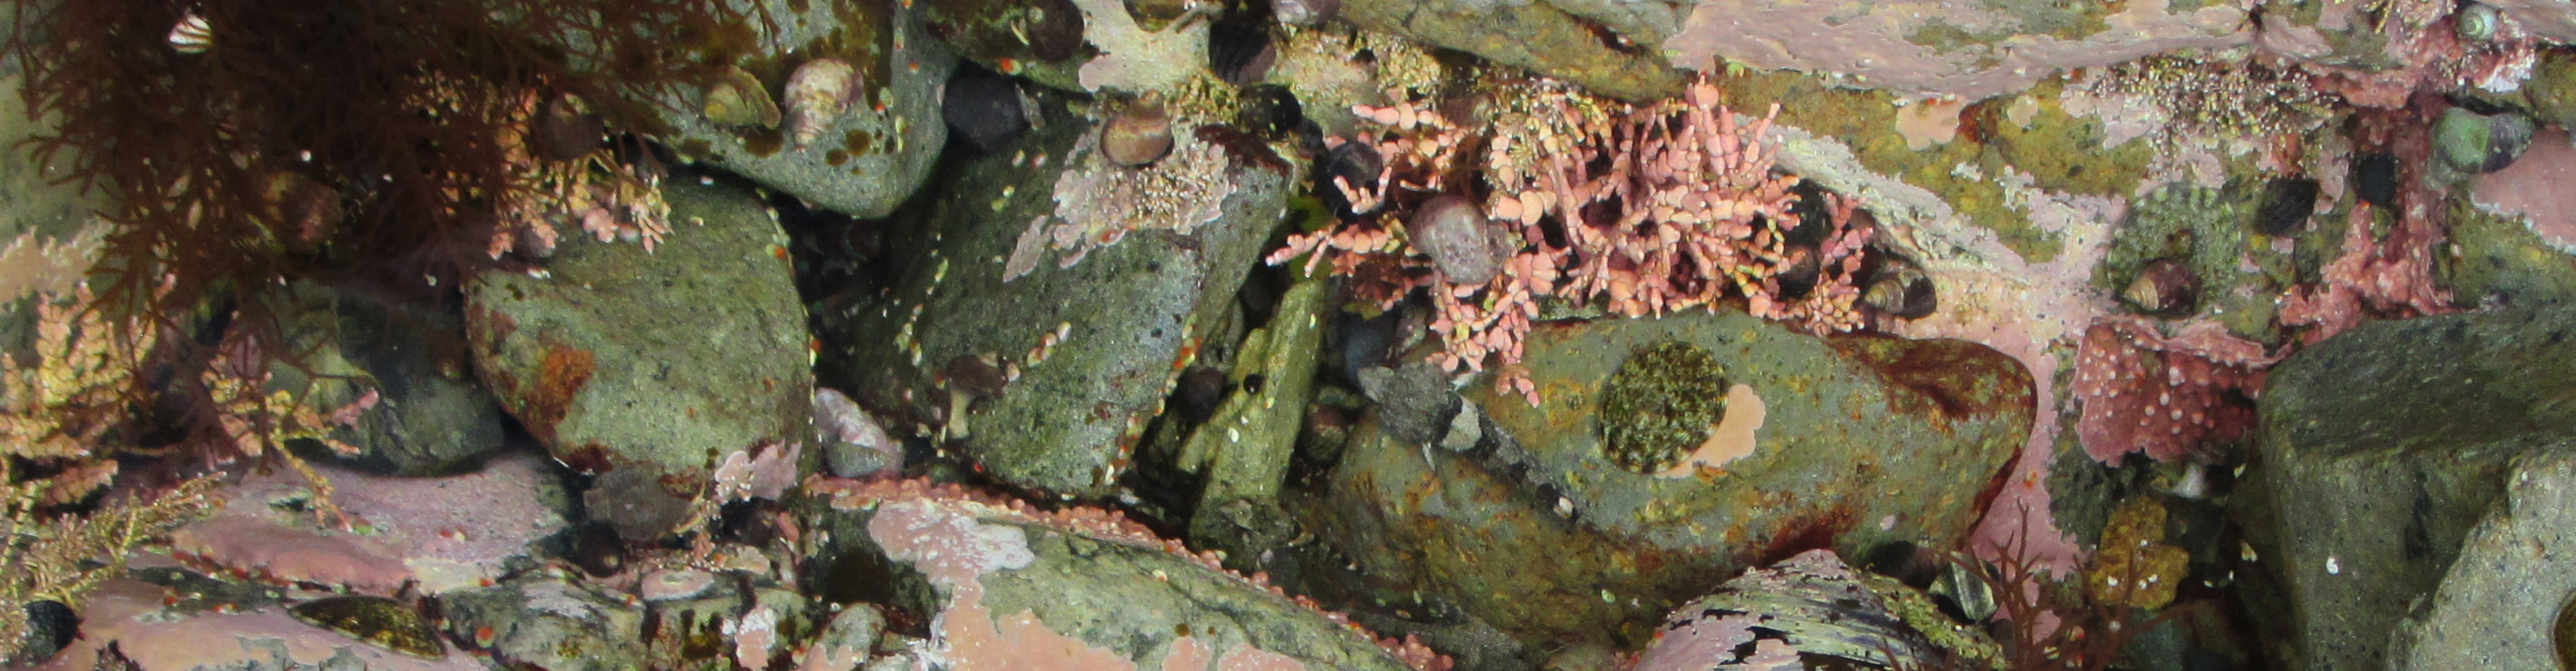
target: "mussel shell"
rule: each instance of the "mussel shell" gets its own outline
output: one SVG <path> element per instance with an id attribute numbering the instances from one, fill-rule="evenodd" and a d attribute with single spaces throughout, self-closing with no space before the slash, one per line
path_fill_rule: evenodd
<path id="1" fill-rule="evenodd" d="M 2372 152 L 2355 157 L 2351 166 L 2351 180 L 2355 194 L 2364 202 L 2376 207 L 2385 208 L 2393 207 L 2398 179 L 2398 165 L 2394 154 L 2387 152 Z"/>
<path id="2" fill-rule="evenodd" d="M 289 609 L 289 615 L 301 622 L 331 630 L 388 650 L 431 659 L 444 658 L 445 648 L 436 627 L 412 607 L 384 597 L 356 595 L 323 598 L 298 604 Z"/>
<path id="3" fill-rule="evenodd" d="M 556 161 L 569 161 L 589 154 L 602 146 L 606 131 L 603 121 L 576 97 L 569 94 L 556 94 L 539 107 L 532 125 L 531 144 L 541 158 Z"/>
<path id="4" fill-rule="evenodd" d="M 992 152 L 1016 138 L 1028 127 L 1020 95 L 1013 78 L 969 64 L 960 66 L 947 84 L 942 101 L 943 118 L 956 135 L 978 150 Z"/>
<path id="5" fill-rule="evenodd" d="M 1239 105 L 1234 123 L 1247 132 L 1269 141 L 1276 141 L 1296 131 L 1305 120 L 1301 104 L 1290 89 L 1280 84 L 1256 84 L 1242 89 L 1238 96 Z"/>
<path id="6" fill-rule="evenodd" d="M 1355 220 L 1365 213 L 1354 211 L 1354 205 L 1335 183 L 1336 178 L 1346 181 L 1353 189 L 1374 189 L 1385 160 L 1374 147 L 1365 142 L 1347 141 L 1329 150 L 1322 164 L 1317 187 L 1323 200 L 1337 217 L 1345 221 Z"/>
<path id="7" fill-rule="evenodd" d="M 1226 18 L 1211 22 L 1206 33 L 1208 66 L 1221 80 L 1238 86 L 1262 80 L 1276 60 L 1277 52 L 1269 22 L 1252 20 L 1248 18 Z"/>
<path id="8" fill-rule="evenodd" d="M 70 645 L 75 639 L 79 631 L 80 619 L 72 609 L 60 601 L 46 599 L 26 603 L 22 608 L 26 623 L 24 633 L 16 644 L 15 655 L 5 648 L 0 648 L 0 661 L 13 661 L 19 664 L 31 664 L 52 658 Z"/>
<path id="9" fill-rule="evenodd" d="M 726 66 L 718 71 L 702 95 L 701 112 L 709 121 L 726 126 L 755 126 L 765 128 L 776 128 L 782 120 L 782 113 L 776 102 L 756 77 L 738 67 Z"/>
<path id="10" fill-rule="evenodd" d="M 2281 236 L 2301 229 L 2313 213 L 2321 185 L 2315 180 L 2303 177 L 2276 177 L 2266 184 L 2264 199 L 2258 211 L 2255 223 L 2258 231 L 2266 235 Z"/>

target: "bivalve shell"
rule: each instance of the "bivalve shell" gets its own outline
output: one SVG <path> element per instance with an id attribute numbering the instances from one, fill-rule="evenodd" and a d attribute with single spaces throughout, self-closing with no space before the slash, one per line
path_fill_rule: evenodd
<path id="1" fill-rule="evenodd" d="M 726 126 L 755 126 L 774 129 L 781 122 L 781 112 L 777 104 L 755 76 L 741 68 L 726 66 L 707 88 L 702 99 L 702 113 L 709 121 Z"/>

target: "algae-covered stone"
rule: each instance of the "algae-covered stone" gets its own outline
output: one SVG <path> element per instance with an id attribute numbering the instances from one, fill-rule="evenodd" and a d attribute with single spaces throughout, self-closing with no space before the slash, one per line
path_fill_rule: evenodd
<path id="1" fill-rule="evenodd" d="M 592 491 L 592 516 L 604 518 L 629 538 L 654 538 L 678 521 L 679 503 L 696 494 L 720 455 L 769 443 L 799 442 L 810 433 L 811 383 L 809 339 L 775 215 L 744 188 L 702 185 L 684 176 L 663 183 L 675 231 L 653 252 L 638 244 L 568 239 L 542 278 L 519 272 L 488 271 L 466 286 L 467 333 L 477 372 L 510 413 L 558 459 L 580 470 L 604 474 Z"/>
<path id="2" fill-rule="evenodd" d="M 1435 45 L 1471 53 L 1502 64 L 1526 68 L 1578 84 L 1595 93 L 1637 102 L 1680 95 L 1685 76 L 1660 60 L 1640 53 L 1616 48 L 1595 36 L 1597 28 L 1549 3 L 1497 3 L 1462 0 L 1423 2 L 1412 0 L 1343 0 L 1339 18 L 1364 28 L 1405 36 Z"/>
<path id="3" fill-rule="evenodd" d="M 776 20 L 765 25 L 779 28 L 774 35 L 761 26 L 749 27 L 748 43 L 781 48 L 740 55 L 734 68 L 706 68 L 702 81 L 680 82 L 657 107 L 673 133 L 666 141 L 689 159 L 703 160 L 823 208 L 862 218 L 884 217 L 927 181 L 948 133 L 941 119 L 940 91 L 957 61 L 926 34 L 912 12 L 881 3 L 843 3 L 761 0 Z M 751 96 L 787 103 L 785 88 L 797 67 L 827 57 L 852 65 L 851 90 L 830 109 L 810 111 L 820 129 L 817 142 L 797 143 L 781 128 L 775 106 L 748 124 L 727 107 L 709 108 L 709 94 Z"/>
<path id="4" fill-rule="evenodd" d="M 2486 213 L 2462 199 L 2451 208 L 2449 236 L 2457 255 L 2435 255 L 2442 278 L 2460 303 L 2538 306 L 2576 299 L 2576 254 L 2565 253 L 2540 237 L 2518 216 Z"/>
<path id="5" fill-rule="evenodd" d="M 1525 360 L 1543 405 L 1470 384 L 1467 399 L 1487 417 L 1481 448 L 1458 453 L 1397 440 L 1364 421 L 1319 492 L 1296 508 L 1307 524 L 1351 559 L 1360 575 L 1330 578 L 1357 600 L 1424 600 L 1414 611 L 1457 612 L 1523 638 L 1640 644 L 1653 633 L 1644 624 L 1706 588 L 1708 578 L 1824 545 L 1855 556 L 1896 540 L 1941 548 L 1956 542 L 1978 515 L 1977 497 L 2023 441 L 2032 413 L 2032 381 L 2013 360 L 1982 346 L 1951 340 L 1912 341 L 1870 336 L 1813 337 L 1733 311 L 1690 312 L 1669 317 L 1540 326 L 1528 339 Z M 1610 381 L 1634 355 L 1663 343 L 1685 343 L 1724 363 L 1730 402 L 1714 438 L 1677 471 L 1643 475 L 1605 455 L 1600 407 Z"/>
<path id="6" fill-rule="evenodd" d="M 1110 166 L 1091 149 L 1096 133 L 1051 93 L 1041 104 L 1048 118 L 1008 145 L 958 165 L 916 229 L 889 238 L 905 241 L 885 258 L 910 260 L 882 297 L 819 315 L 829 347 L 821 370 L 894 429 L 942 433 L 993 476 L 1031 490 L 1082 496 L 1107 496 L 1148 421 L 1160 414 L 1169 390 L 1233 299 L 1283 212 L 1291 181 L 1286 163 L 1267 164 L 1176 132 L 1173 153 L 1145 169 Z M 994 378 L 990 391 L 950 384 L 961 372 Z"/>
<path id="7" fill-rule="evenodd" d="M 2391 669 L 2418 671 L 2470 668 L 2567 669 L 2570 640 L 2571 597 L 2576 597 L 2576 439 L 2513 458 L 2501 497 L 2464 539 L 2457 558 L 2420 609 L 2415 609 L 2396 631 L 2389 660 Z"/>
<path id="8" fill-rule="evenodd" d="M 2260 402 L 2257 453 L 2245 475 L 2234 506 L 2261 571 L 2244 573 L 2247 600 L 2254 611 L 2286 614 L 2256 621 L 2266 636 L 2284 641 L 2277 661 L 2292 669 L 2390 668 L 2389 636 L 2412 600 L 2429 593 L 2462 555 L 2464 539 L 2507 490 L 2513 462 L 2524 455 L 2562 453 L 2576 430 L 2576 346 L 2576 309 L 2558 306 L 2367 323 L 2293 355 L 2273 370 Z"/>
<path id="9" fill-rule="evenodd" d="M 1249 667 L 1404 671 L 1409 667 L 1367 635 L 1253 579 L 1229 573 L 1113 512 L 1072 507 L 1044 513 L 1027 505 L 914 481 L 886 481 L 831 487 L 830 508 L 816 525 L 830 544 L 815 560 L 830 565 L 857 565 L 870 571 L 843 574 L 887 583 L 897 604 L 923 616 L 931 633 L 923 651 L 959 668 L 1025 668 L 1035 654 L 1073 668 L 1203 669 L 1219 658 Z"/>

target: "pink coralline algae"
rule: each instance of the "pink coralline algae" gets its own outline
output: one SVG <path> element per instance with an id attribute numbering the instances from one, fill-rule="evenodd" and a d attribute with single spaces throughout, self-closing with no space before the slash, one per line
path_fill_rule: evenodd
<path id="1" fill-rule="evenodd" d="M 297 509 L 312 505 L 310 489 L 299 475 L 284 471 L 251 477 L 217 494 L 225 502 L 213 516 L 173 532 L 170 544 L 174 555 L 204 571 L 284 585 L 297 585 L 391 595 L 413 580 L 420 591 L 431 594 L 473 585 L 500 575 L 506 560 L 529 554 L 532 543 L 561 529 L 567 521 L 543 501 L 540 491 L 549 476 L 535 456 L 520 454 L 493 460 L 477 473 L 441 478 L 401 478 L 372 475 L 319 463 L 313 469 L 338 484 L 335 500 L 368 533 L 352 533 L 318 524 Z M 452 505 L 459 501 L 474 501 L 476 505 Z"/>
<path id="2" fill-rule="evenodd" d="M 117 579 L 104 582 L 83 607 L 81 635 L 60 654 L 32 669 L 60 671 L 119 668 L 100 663 L 100 651 L 112 643 L 133 663 L 129 668 L 145 671 L 176 671 L 206 668 L 321 668 L 326 666 L 395 671 L 469 671 L 488 668 L 469 654 L 452 650 L 436 660 L 416 657 L 373 645 L 345 634 L 299 622 L 278 607 L 236 612 L 228 608 L 201 612 L 165 605 L 174 599 L 166 587 L 135 580 Z"/>
<path id="3" fill-rule="evenodd" d="M 807 480 L 804 491 L 825 498 L 836 510 L 875 509 L 868 533 L 892 558 L 914 564 L 933 585 L 955 592 L 948 605 L 934 621 L 941 656 L 957 669 L 1132 669 L 1136 666 L 1123 656 L 1051 630 L 1031 613 L 997 613 L 982 604 L 981 576 L 992 571 L 1030 567 L 1036 560 L 1020 523 L 1076 534 L 1095 540 L 1158 550 L 1290 601 L 1376 644 L 1393 658 L 1419 671 L 1448 671 L 1453 663 L 1409 636 L 1401 640 L 1375 638 L 1341 613 L 1324 610 L 1309 598 L 1288 595 L 1260 573 L 1244 576 L 1225 569 L 1215 552 L 1192 552 L 1180 541 L 1162 538 L 1116 511 L 1085 507 L 1040 510 L 1021 500 L 998 497 L 951 484 L 932 484 L 924 480 L 856 480 L 816 476 Z M 1221 668 L 1275 668 L 1278 657 L 1238 648 L 1217 656 Z M 1204 668 L 1174 662 L 1205 658 L 1205 644 L 1182 636 L 1166 651 L 1165 668 Z"/>
<path id="4" fill-rule="evenodd" d="M 2252 396 L 2259 392 L 2267 367 L 2279 360 L 2259 344 L 2232 336 L 2217 322 L 2199 321 L 2182 326 L 2176 335 L 2167 338 L 2148 320 L 2126 316 L 2104 318 L 2086 330 L 2078 347 L 2072 395 L 2084 405 L 2075 428 L 2088 456 L 2111 464 L 2127 453 L 2142 452 L 2161 462 L 2205 455 L 2204 446 L 2240 439 L 2253 422 Z"/>
<path id="5" fill-rule="evenodd" d="M 1523 344 L 1544 296 L 1578 303 L 1599 300 L 1621 317 L 1653 316 L 1741 297 L 1750 313 L 1818 332 L 1849 330 L 1861 325 L 1856 278 L 1873 227 L 1854 224 L 1857 202 L 1828 195 L 1822 245 L 1793 251 L 1786 235 L 1804 222 L 1792 209 L 1797 178 L 1773 172 L 1775 149 L 1757 141 L 1772 123 L 1769 115 L 1741 126 L 1712 83 L 1698 82 L 1683 97 L 1638 107 L 1589 96 L 1541 79 L 1494 96 L 1501 107 L 1482 128 L 1470 129 L 1409 103 L 1354 107 L 1356 116 L 1383 129 L 1348 141 L 1372 143 L 1386 166 L 1371 183 L 1335 182 L 1361 217 L 1331 228 L 1298 235 L 1267 259 L 1275 265 L 1309 253 L 1308 270 L 1329 262 L 1332 273 L 1358 278 L 1355 293 L 1385 308 L 1424 288 L 1438 315 L 1431 328 L 1443 338 L 1437 360 L 1453 372 L 1501 368 L 1497 389 L 1539 401 L 1520 363 Z M 1487 195 L 1484 212 L 1523 244 L 1489 280 L 1462 284 L 1415 245 L 1409 226 L 1440 193 L 1476 193 L 1478 185 L 1452 183 L 1464 168 L 1477 168 Z M 1789 296 L 1777 278 L 1802 254 L 1819 262 L 1815 288 Z"/>
<path id="6" fill-rule="evenodd" d="M 2434 252 L 2445 240 L 2442 208 L 2446 195 L 2425 184 L 2419 171 L 2431 160 L 2431 142 L 2420 124 L 2408 124 L 2396 113 L 2361 114 L 2359 128 L 2363 141 L 2383 144 L 2398 155 L 2402 166 L 2396 221 L 2384 238 L 2373 234 L 2373 208 L 2359 203 L 2349 209 L 2342 254 L 2323 268 L 2323 281 L 2313 289 L 2293 292 L 2282 299 L 2277 316 L 2283 325 L 2307 327 L 2300 338 L 2310 345 L 2359 324 L 2365 316 L 2410 317 L 2453 312 L 2452 296 L 2434 280 Z"/>

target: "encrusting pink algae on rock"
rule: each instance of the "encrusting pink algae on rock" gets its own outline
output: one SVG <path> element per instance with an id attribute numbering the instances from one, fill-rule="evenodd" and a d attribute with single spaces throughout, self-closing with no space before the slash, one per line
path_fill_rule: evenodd
<path id="1" fill-rule="evenodd" d="M 1310 600 L 1288 596 L 1259 573 L 1248 577 L 1224 570 L 1214 553 L 1192 553 L 1179 541 L 1162 539 L 1118 512 L 1078 507 L 1043 512 L 1019 500 L 990 497 L 953 485 L 933 485 L 920 480 L 862 482 L 818 477 L 807 481 L 807 491 L 826 497 L 835 509 L 867 512 L 866 537 L 889 559 L 918 569 L 941 598 L 925 657 L 953 669 L 1204 669 L 1212 660 L 1218 669 L 1365 668 L 1440 671 L 1451 662 L 1414 641 L 1377 640 L 1337 613 L 1323 611 Z M 1233 627 L 1213 607 L 1267 609 L 1279 625 L 1258 631 Z M 1115 636 L 1116 648 L 1094 641 Z"/>

